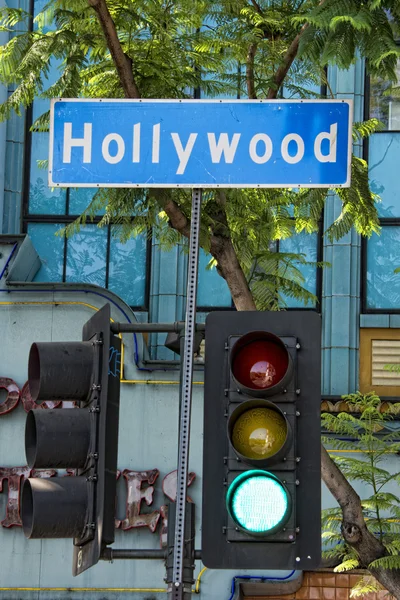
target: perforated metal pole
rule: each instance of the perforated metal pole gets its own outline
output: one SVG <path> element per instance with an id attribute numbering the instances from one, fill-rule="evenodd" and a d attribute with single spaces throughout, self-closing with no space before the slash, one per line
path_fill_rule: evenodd
<path id="1" fill-rule="evenodd" d="M 172 587 L 170 595 L 173 600 L 184 600 L 191 592 L 191 582 L 184 582 L 185 540 L 186 504 L 190 432 L 190 426 L 192 395 L 193 353 L 195 326 L 198 265 L 200 220 L 202 193 L 202 189 L 193 189 L 192 194 L 192 207 L 189 254 L 185 327 L 185 337 L 183 359 L 183 369 L 181 381 L 181 397 L 179 431 L 177 486 L 176 511 Z M 185 558 L 191 560 L 192 556 Z"/>

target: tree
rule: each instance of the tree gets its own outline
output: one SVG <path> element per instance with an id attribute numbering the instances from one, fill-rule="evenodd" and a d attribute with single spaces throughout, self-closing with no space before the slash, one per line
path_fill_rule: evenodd
<path id="1" fill-rule="evenodd" d="M 372 493 L 361 501 L 362 510 L 370 531 L 376 536 L 387 551 L 387 555 L 378 559 L 371 564 L 370 568 L 386 565 L 389 569 L 398 567 L 398 556 L 400 549 L 399 529 L 400 499 L 390 487 L 390 483 L 398 485 L 400 478 L 400 472 L 389 472 L 385 467 L 385 460 L 388 453 L 398 454 L 400 447 L 397 431 L 390 428 L 390 421 L 394 414 L 399 414 L 400 404 L 393 404 L 386 408 L 375 393 L 362 394 L 358 392 L 344 397 L 352 413 L 343 412 L 337 415 L 325 412 L 322 416 L 322 425 L 327 432 L 335 434 L 335 437 L 326 437 L 324 441 L 330 447 L 341 452 L 357 452 L 356 457 L 343 454 L 336 458 L 335 462 L 349 481 L 361 481 Z M 337 570 L 343 571 L 360 567 L 360 559 L 354 548 L 343 539 L 340 526 L 340 509 L 323 511 L 323 537 L 332 545 L 326 556 L 341 560 Z M 371 591 L 379 591 L 380 587 L 367 576 L 359 581 L 352 594 L 361 598 Z M 337 435 L 346 436 L 345 441 Z"/>
<path id="2" fill-rule="evenodd" d="M 186 97 L 193 88 L 207 95 L 223 94 L 274 99 L 278 97 L 316 97 L 315 86 L 326 81 L 325 67 L 331 63 L 347 69 L 359 54 L 366 59 L 370 71 L 394 83 L 396 62 L 400 54 L 395 38 L 400 25 L 400 5 L 397 0 L 221 0 L 108 0 L 52 0 L 37 17 L 35 31 L 16 34 L 0 52 L 0 77 L 3 82 L 16 84 L 15 90 L 0 108 L 0 117 L 7 118 L 12 110 L 31 104 L 35 97 Z M 295 262 L 303 258 L 272 252 L 271 242 L 302 231 L 316 232 L 327 195 L 326 190 L 218 190 L 205 193 L 202 211 L 201 246 L 211 254 L 220 274 L 227 281 L 237 310 L 277 308 L 277 292 L 307 299 Z M 162 240 L 171 244 L 190 235 L 190 196 L 183 190 L 150 190 L 145 193 L 126 189 L 99 191 L 77 224 L 76 229 L 101 207 L 105 207 L 104 225 L 112 219 L 121 223 L 123 237 L 153 227 Z M 322 448 L 322 477 L 343 511 L 342 534 L 346 542 L 354 548 L 362 565 L 368 567 L 380 582 L 396 596 L 400 596 L 400 565 L 398 557 L 391 571 L 375 560 L 388 554 L 381 541 L 367 529 L 359 497 L 326 452 Z M 335 190 L 342 201 L 342 212 L 325 234 L 336 240 L 354 226 L 359 234 L 368 235 L 379 230 L 374 195 L 369 191 L 367 166 L 363 160 L 353 156 L 351 188 Z M 22 10 L 3 9 L 3 27 L 11 27 L 29 18 Z M 46 77 L 51 59 L 60 61 L 60 78 L 46 89 Z M 369 135 L 377 126 L 377 121 L 356 126 L 355 135 Z M 49 117 L 46 113 L 35 122 L 34 129 L 46 129 Z"/>

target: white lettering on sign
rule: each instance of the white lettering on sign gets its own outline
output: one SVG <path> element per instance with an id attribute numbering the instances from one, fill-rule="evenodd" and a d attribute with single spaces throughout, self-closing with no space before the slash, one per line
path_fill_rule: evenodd
<path id="1" fill-rule="evenodd" d="M 273 150 L 273 145 L 270 137 L 266 134 L 261 133 L 252 137 L 249 147 L 249 151 L 250 157 L 255 163 L 259 164 L 263 164 L 267 162 L 271 157 Z M 262 155 L 258 155 L 257 148 L 260 141 L 264 144 L 264 152 Z"/>
<path id="2" fill-rule="evenodd" d="M 197 133 L 191 133 L 185 148 L 183 148 L 182 143 L 180 137 L 178 133 L 170 133 L 180 162 L 177 170 L 175 174 L 184 174 L 185 170 L 196 140 L 198 135 Z"/>
<path id="3" fill-rule="evenodd" d="M 72 138 L 72 123 L 66 122 L 64 125 L 64 133 L 63 156 L 63 163 L 71 163 L 71 153 L 72 147 L 83 147 L 83 163 L 91 163 L 92 131 L 92 123 L 84 123 L 84 138 Z"/>
<path id="4" fill-rule="evenodd" d="M 140 163 L 140 139 L 141 125 L 142 124 L 138 123 L 134 125 L 133 130 L 133 143 L 132 162 L 135 163 Z"/>
<path id="5" fill-rule="evenodd" d="M 160 149 L 160 124 L 157 124 L 153 126 L 153 130 L 152 151 L 152 163 L 159 163 Z"/>
<path id="6" fill-rule="evenodd" d="M 304 156 L 305 148 L 304 142 L 302 138 L 297 134 L 292 133 L 285 136 L 282 142 L 281 147 L 281 153 L 283 158 L 287 163 L 292 164 L 298 163 Z M 297 150 L 295 155 L 289 154 L 289 144 L 294 141 L 297 145 Z"/>
<path id="7" fill-rule="evenodd" d="M 111 164 L 119 163 L 123 158 L 125 153 L 125 143 L 123 139 L 119 134 L 115 133 L 111 133 L 106 135 L 103 141 L 102 146 L 102 154 L 105 161 Z M 115 155 L 110 154 L 110 143 L 115 142 L 117 146 L 117 151 Z"/>
<path id="8" fill-rule="evenodd" d="M 218 164 L 222 161 L 228 164 L 233 164 L 240 144 L 245 143 L 241 133 L 229 134 L 225 132 L 216 133 L 208 131 L 207 138 L 211 163 Z M 72 137 L 72 123 L 67 121 L 64 125 L 63 156 L 63 163 L 71 163 L 72 148 L 83 148 L 83 163 L 92 163 L 92 123 L 84 123 L 84 132 L 83 137 Z M 338 123 L 333 123 L 327 131 L 322 131 L 316 135 L 313 146 L 314 156 L 321 163 L 335 163 L 337 159 L 337 145 Z M 271 159 L 274 151 L 274 147 L 271 137 L 263 131 L 254 135 L 250 140 L 248 147 L 248 153 L 251 160 L 258 165 L 263 165 Z M 101 144 L 101 152 L 104 160 L 110 164 L 116 164 L 122 161 L 125 156 L 126 147 L 124 138 L 119 134 L 114 132 L 106 135 Z M 289 164 L 299 163 L 305 155 L 305 143 L 302 137 L 296 133 L 289 133 L 283 139 L 280 146 L 280 154 L 283 160 Z M 183 175 L 190 159 L 199 133 L 191 132 L 184 146 L 179 133 L 174 132 L 170 134 L 178 160 L 177 175 Z M 142 159 L 141 147 L 142 123 L 135 123 L 132 129 L 132 163 L 140 163 Z M 161 123 L 152 126 L 151 152 L 151 162 L 155 164 L 160 163 L 161 129 Z"/>
<path id="9" fill-rule="evenodd" d="M 329 133 L 325 132 L 322 132 L 318 134 L 315 140 L 314 147 L 314 153 L 316 158 L 321 162 L 336 162 L 337 140 L 337 122 L 331 125 Z M 329 151 L 327 155 L 322 154 L 322 141 L 326 139 L 329 140 Z"/>
<path id="10" fill-rule="evenodd" d="M 207 133 L 208 139 L 211 158 L 213 163 L 219 163 L 223 154 L 226 163 L 233 163 L 235 156 L 237 148 L 241 135 L 240 133 L 235 133 L 233 136 L 232 141 L 230 141 L 227 133 L 220 133 L 217 143 L 215 133 Z"/>

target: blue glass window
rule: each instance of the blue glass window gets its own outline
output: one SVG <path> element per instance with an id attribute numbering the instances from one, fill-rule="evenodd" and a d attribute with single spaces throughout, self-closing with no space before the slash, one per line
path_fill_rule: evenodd
<path id="1" fill-rule="evenodd" d="M 42 265 L 34 280 L 40 282 L 60 282 L 64 281 L 94 284 L 106 287 L 118 295 L 131 306 L 140 309 L 146 307 L 147 277 L 147 238 L 142 235 L 130 240 L 123 244 L 118 240 L 118 226 L 112 226 L 110 236 L 107 228 L 99 228 L 95 225 L 88 225 L 70 239 L 55 234 L 66 225 L 59 223 L 32 223 L 27 224 L 27 231 L 40 258 Z M 108 278 L 106 264 L 107 253 L 109 253 L 109 261 Z M 66 250 L 66 272 L 64 276 L 64 254 Z"/>
<path id="2" fill-rule="evenodd" d="M 130 306 L 143 306 L 145 303 L 146 281 L 146 263 L 147 241 L 144 235 L 138 236 L 129 240 L 123 244 L 118 240 L 118 227 L 114 226 L 111 230 L 108 288 L 117 294 L 127 302 Z"/>
<path id="3" fill-rule="evenodd" d="M 303 254 L 306 260 L 312 262 L 317 262 L 318 250 L 318 233 L 309 234 L 305 232 L 302 232 L 284 240 L 280 240 L 279 245 L 280 252 Z M 303 287 L 316 296 L 317 290 L 317 267 L 312 265 L 297 265 L 294 263 L 305 278 Z M 316 305 L 304 304 L 302 301 L 283 295 L 283 298 L 288 308 L 302 308 L 306 307 L 311 308 Z"/>
<path id="4" fill-rule="evenodd" d="M 63 267 L 65 238 L 61 236 L 56 236 L 56 232 L 62 228 L 62 224 L 44 223 L 29 223 L 27 231 L 40 258 L 42 265 L 35 277 L 34 281 L 42 282 L 47 281 L 57 282 L 62 281 L 63 275 Z"/>
<path id="5" fill-rule="evenodd" d="M 47 161 L 49 149 L 49 132 L 33 132 L 31 136 L 30 182 L 29 201 L 29 214 L 39 214 L 58 215 L 65 214 L 66 210 L 66 205 L 67 189 L 51 189 L 48 185 L 48 170 L 39 166 L 38 161 Z M 49 100 L 41 98 L 36 98 L 33 104 L 32 118 L 34 123 L 36 119 L 49 110 L 50 104 Z M 60 76 L 59 68 L 61 60 L 52 59 L 50 63 L 46 87 L 50 87 Z M 42 3 L 35 3 L 35 14 L 37 14 L 38 10 L 43 8 Z"/>
<path id="6" fill-rule="evenodd" d="M 66 275 L 66 281 L 82 282 L 87 283 L 94 284 L 105 287 L 106 283 L 106 264 L 107 242 L 107 228 L 100 229 L 95 225 L 88 225 L 68 240 L 67 252 Z"/>
<path id="7" fill-rule="evenodd" d="M 375 76 L 371 76 L 370 81 L 370 118 L 376 118 L 384 123 L 385 129 L 390 130 L 400 130 L 400 99 L 396 93 L 392 95 L 387 92 L 391 83 Z M 396 70 L 398 81 L 400 81 L 400 60 L 398 60 Z"/>
<path id="8" fill-rule="evenodd" d="M 87 207 L 88 207 L 97 191 L 97 188 L 69 188 L 69 198 L 68 211 L 69 215 L 74 215 L 74 216 L 82 214 Z M 104 208 L 103 210 L 96 213 L 97 215 L 104 214 Z"/>
<path id="9" fill-rule="evenodd" d="M 226 281 L 220 276 L 215 268 L 209 269 L 207 271 L 206 267 L 212 257 L 207 254 L 201 249 L 199 255 L 198 282 L 198 286 L 197 305 L 203 307 L 232 307 L 232 302 L 230 292 Z"/>
<path id="10" fill-rule="evenodd" d="M 66 213 L 66 189 L 52 189 L 48 187 L 47 178 L 47 169 L 39 168 L 37 160 L 47 160 L 48 156 L 48 133 L 32 133 L 31 142 L 32 147 L 31 160 L 29 198 L 29 214 L 36 214 L 60 215 Z"/>
<path id="11" fill-rule="evenodd" d="M 369 170 L 370 184 L 372 191 L 380 196 L 383 202 L 377 205 L 379 215 L 382 217 L 400 217 L 400 190 L 398 182 L 399 159 L 400 153 L 400 133 L 393 133 L 385 132 L 372 135 L 369 140 Z"/>
<path id="12" fill-rule="evenodd" d="M 395 310 L 400 311 L 400 275 L 394 272 L 396 268 L 400 266 L 400 192 L 398 184 L 398 177 L 400 146 L 400 99 L 389 93 L 390 83 L 378 77 L 370 77 L 370 117 L 379 119 L 383 123 L 386 130 L 372 135 L 369 139 L 369 155 L 368 159 L 370 184 L 372 191 L 381 197 L 382 202 L 377 206 L 382 228 L 380 235 L 373 235 L 367 242 L 365 298 L 366 308 L 372 310 Z M 400 60 L 398 60 L 396 71 L 400 82 Z"/>
<path id="13" fill-rule="evenodd" d="M 400 226 L 383 226 L 381 232 L 381 236 L 374 235 L 368 240 L 367 255 L 367 307 L 371 309 L 395 309 L 400 310 L 400 274 L 394 273 L 395 268 L 400 266 Z"/>

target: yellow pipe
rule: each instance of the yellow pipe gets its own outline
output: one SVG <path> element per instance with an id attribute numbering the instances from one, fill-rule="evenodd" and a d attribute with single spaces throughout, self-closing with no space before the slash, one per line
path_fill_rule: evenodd
<path id="1" fill-rule="evenodd" d="M 0 587 L 0 591 L 38 592 L 99 592 L 103 593 L 110 592 L 116 592 L 121 593 L 125 592 L 130 593 L 135 592 L 158 593 L 167 593 L 168 590 L 164 588 L 82 588 L 60 587 Z"/>
<path id="2" fill-rule="evenodd" d="M 9 302 L 5 301 L 0 303 L 0 305 L 80 305 L 91 309 L 97 312 L 99 310 L 98 307 L 79 301 L 19 301 Z M 120 383 L 131 384 L 161 385 L 175 385 L 180 384 L 178 380 L 174 381 L 164 380 L 131 380 L 122 378 L 122 371 L 121 376 Z M 124 343 L 122 341 L 121 351 L 121 364 L 124 365 Z M 197 382 L 193 382 L 194 385 L 204 385 L 203 382 Z M 122 336 L 120 333 L 119 336 L 122 340 Z M 111 319 L 112 323 L 113 319 Z"/>
<path id="3" fill-rule="evenodd" d="M 207 567 L 203 567 L 199 573 L 199 574 L 196 581 L 195 588 L 195 593 L 199 593 L 200 591 L 200 581 L 202 576 L 207 569 Z"/>
<path id="4" fill-rule="evenodd" d="M 176 385 L 180 383 L 179 380 L 174 381 L 168 380 L 150 380 L 152 379 L 141 380 L 125 379 L 123 378 L 124 358 L 125 353 L 124 346 L 123 342 L 122 342 L 121 351 L 121 361 L 122 369 L 120 383 L 132 384 L 161 385 Z M 204 385 L 203 382 L 199 382 L 195 381 L 197 382 L 193 382 L 194 385 Z M 120 334 L 121 340 L 122 340 L 122 336 Z"/>
<path id="5" fill-rule="evenodd" d="M 179 381 L 157 380 L 149 380 L 151 379 L 143 380 L 127 380 L 121 379 L 120 382 L 123 383 L 132 384 L 161 385 L 176 385 L 180 383 Z M 194 380 L 193 385 L 204 385 L 204 383 L 202 382 L 195 381 Z"/>
<path id="6" fill-rule="evenodd" d="M 97 312 L 99 310 L 98 307 L 79 301 L 11 301 L 13 302 L 1 301 L 0 305 L 81 305 L 89 308 Z"/>
<path id="7" fill-rule="evenodd" d="M 17 592 L 78 592 L 76 593 L 83 592 L 106 593 L 110 592 L 119 593 L 167 593 L 169 589 L 161 588 L 88 588 L 56 587 L 0 587 L 0 592 L 4 591 Z M 199 593 L 192 589 L 191 593 Z M 200 573 L 207 569 L 205 568 Z"/>

